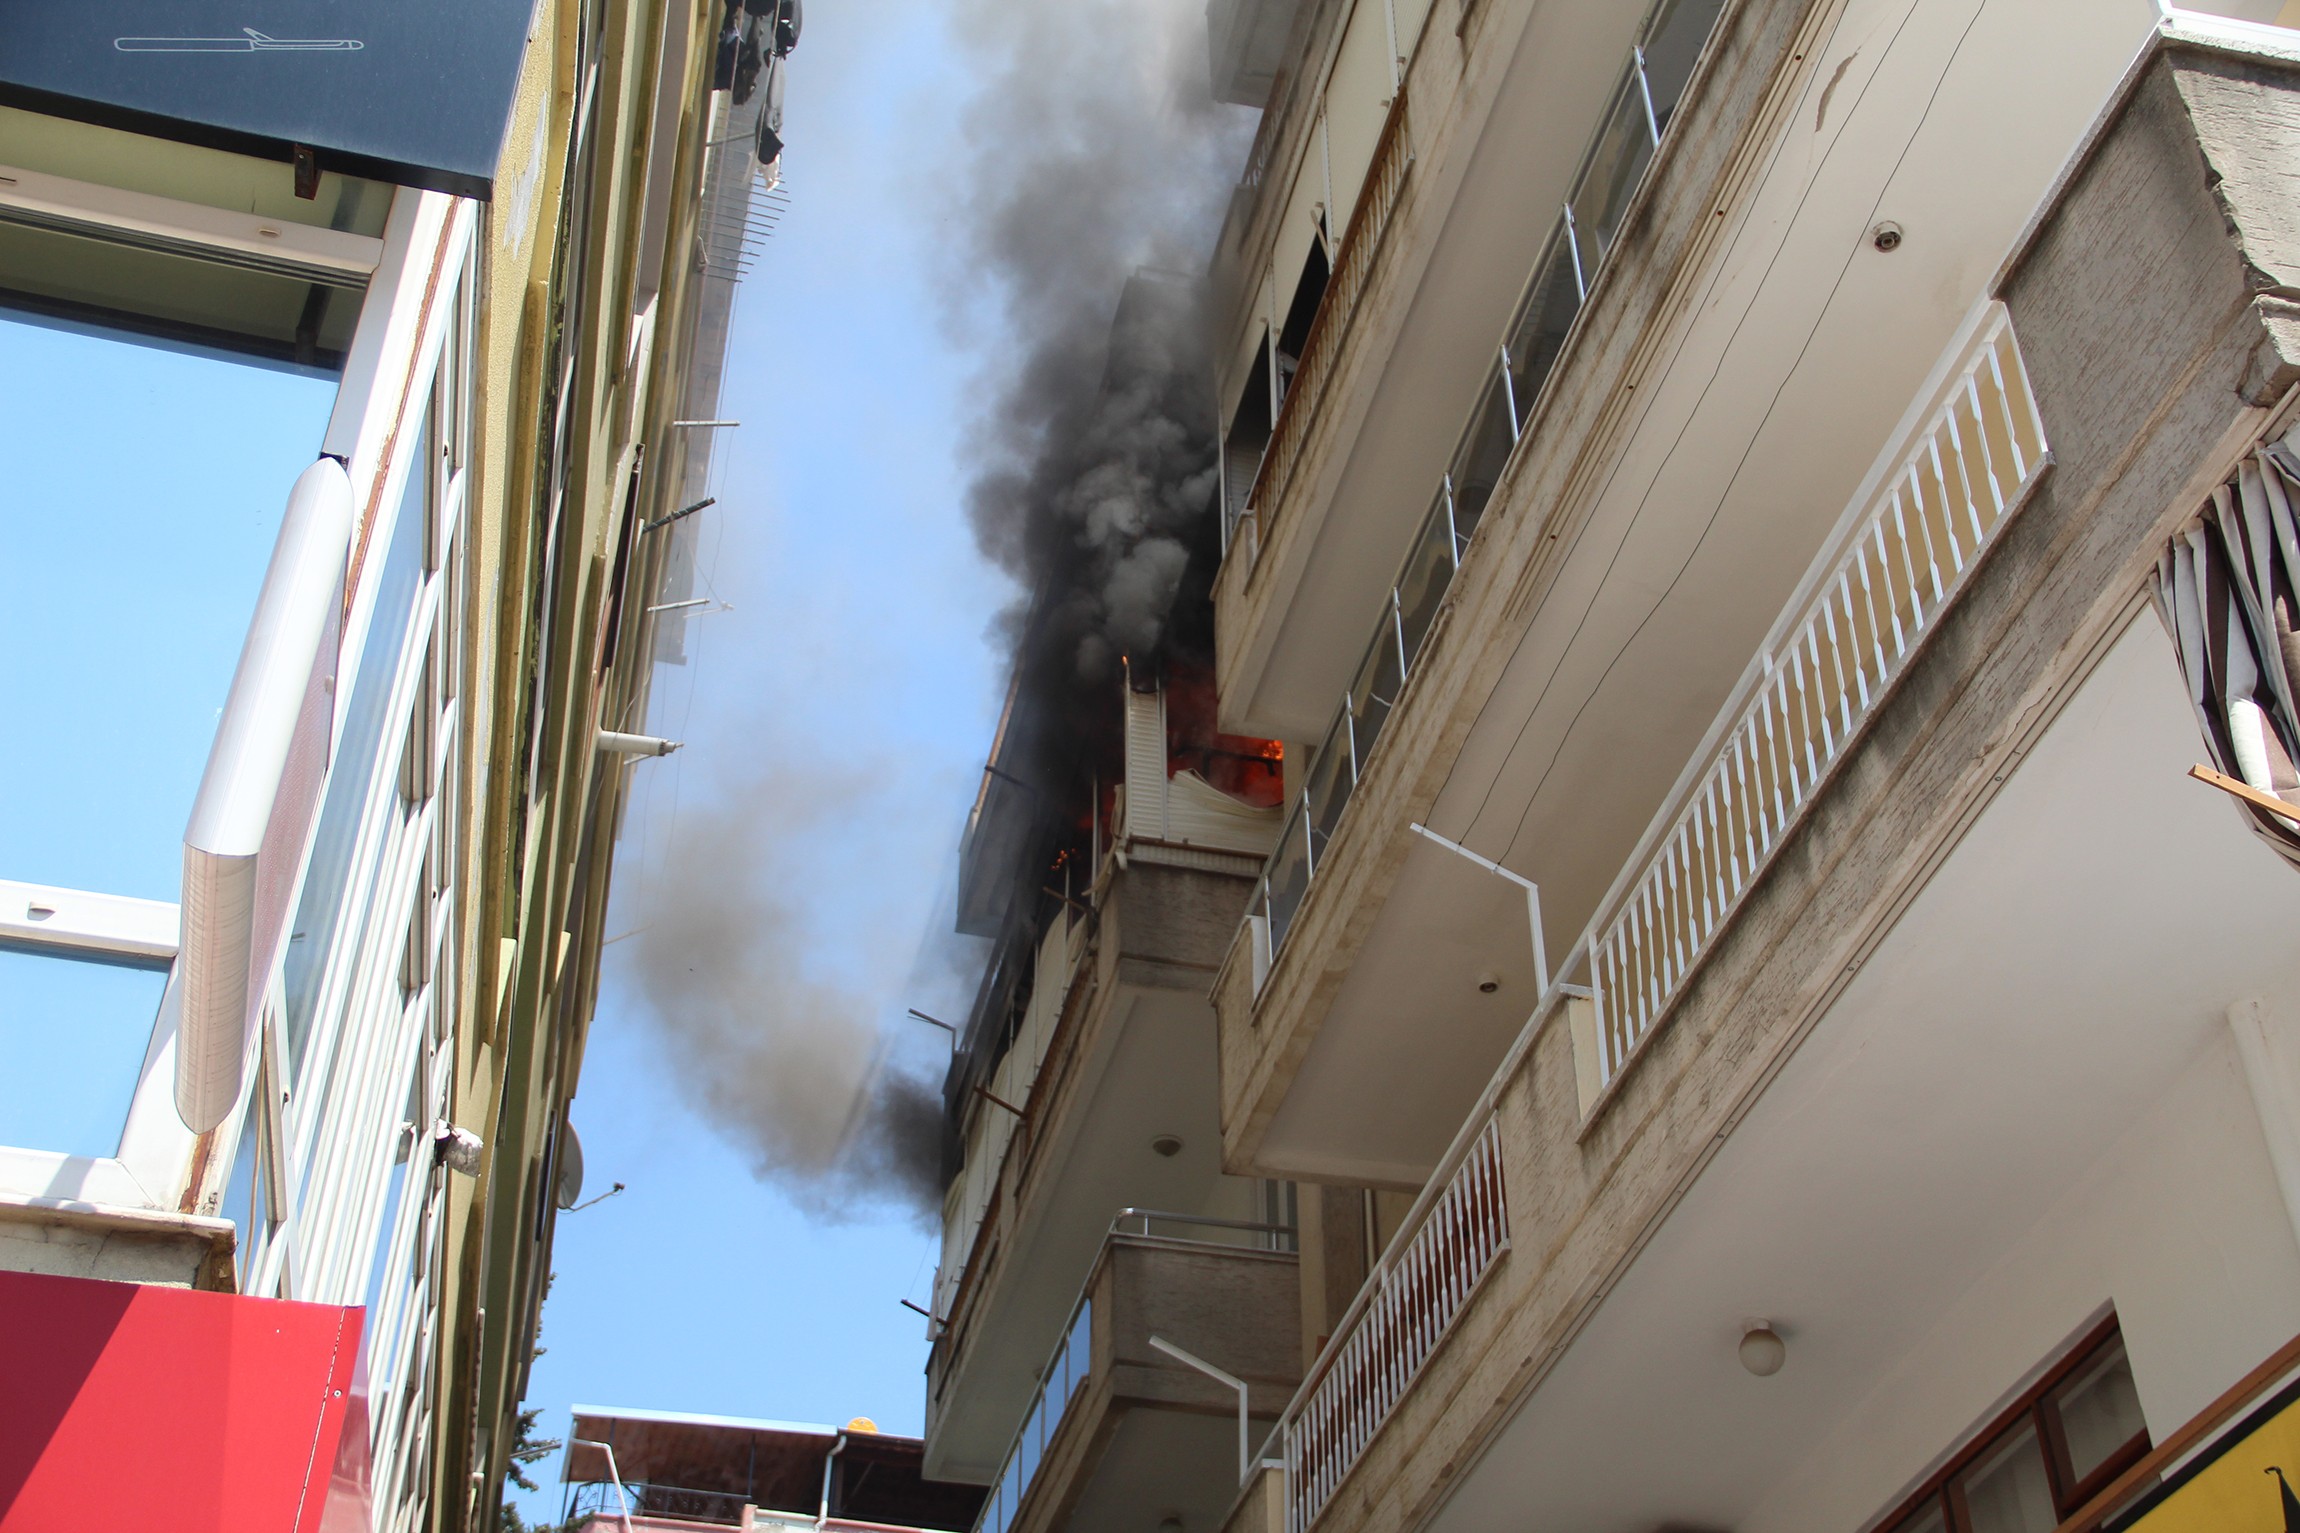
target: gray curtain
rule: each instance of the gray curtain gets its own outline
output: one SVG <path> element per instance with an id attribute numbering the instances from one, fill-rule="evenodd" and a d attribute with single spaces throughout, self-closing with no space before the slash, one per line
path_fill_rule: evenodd
<path id="1" fill-rule="evenodd" d="M 2295 683 L 2300 676 L 2300 564 L 2300 459 L 2281 441 L 2248 458 L 2169 545 L 2160 558 L 2156 593 L 2159 611 L 2175 642 L 2199 724 L 2217 769 L 2300 807 L 2300 710 L 2295 707 Z M 2300 867 L 2300 830 L 2265 811 L 2245 806 L 2256 831 L 2289 861 Z"/>

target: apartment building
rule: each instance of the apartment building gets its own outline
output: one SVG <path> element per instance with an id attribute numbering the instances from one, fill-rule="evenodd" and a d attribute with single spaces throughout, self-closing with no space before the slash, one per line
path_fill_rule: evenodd
<path id="1" fill-rule="evenodd" d="M 2300 40 L 2267 4 L 2207 17 L 2137 5 L 1669 0 L 1636 6 L 1304 4 L 1218 254 L 1227 552 L 1215 593 L 1222 728 L 1284 740 L 1286 818 L 1215 980 L 1223 1171 L 1297 1182 L 1303 1264 L 1371 1224 L 1379 1252 L 1360 1284 L 1303 1284 L 1304 1379 L 1252 1461 L 1225 1525 L 1252 1529 L 2030 1529 L 2279 1527 L 2300 1352 L 2300 1086 L 2295 1049 L 2289 632 L 2292 138 Z"/>
<path id="2" fill-rule="evenodd" d="M 644 733 L 653 661 L 677 653 L 729 312 L 753 204 L 775 172 L 756 159 L 763 94 L 718 88 L 723 32 L 760 25 L 735 7 L 567 3 L 353 5 L 267 32 L 213 6 L 26 7 L 0 19 L 0 368 L 8 395 L 7 612 L 16 718 L 0 876 L 0 1324 L 0 1522 L 12 1529 L 125 1526 L 424 1529 L 492 1526 L 533 1341 L 554 1219 L 582 1179 L 570 1111 L 596 991 L 602 918 L 624 792 L 668 744 Z"/>
<path id="3" fill-rule="evenodd" d="M 2270 0 L 2215 15 L 2048 0 L 1662 0 L 1648 7 L 1476 0 L 1305 0 L 1210 13 L 1216 86 L 1265 110 L 1212 263 L 1224 555 L 1213 592 L 1219 733 L 1280 742 L 1281 819 L 1214 961 L 1214 1188 L 1264 1187 L 1293 1300 L 1257 1308 L 1178 1259 L 1126 1310 L 1124 1264 L 1156 1220 L 1057 1212 L 1052 1193 L 1129 1106 L 1205 1039 L 1183 1034 L 1137 1082 L 1105 1073 L 1083 1127 L 1061 1134 L 1065 1028 L 1111 988 L 1080 981 L 1011 1015 L 1000 1078 L 954 1070 L 953 1117 L 969 1125 L 946 1232 L 927 1454 L 940 1473 L 997 1476 L 982 1528 L 1776 1530 L 1907 1533 L 2300 1526 L 2286 1478 L 2300 1443 L 2300 1031 L 2291 949 L 2300 722 L 2290 702 L 2300 407 L 2292 305 L 2300 37 Z M 1097 846 L 1079 927 L 1106 943 L 1128 859 Z M 1183 1316 L 1205 1326 L 1204 1392 L 1158 1377 Z M 1126 1447 L 1190 1415 L 1201 1446 L 1139 1477 Z M 1030 973 L 1079 974 L 1051 919 Z M 1211 1450 L 1228 1405 L 1236 1455 Z"/>

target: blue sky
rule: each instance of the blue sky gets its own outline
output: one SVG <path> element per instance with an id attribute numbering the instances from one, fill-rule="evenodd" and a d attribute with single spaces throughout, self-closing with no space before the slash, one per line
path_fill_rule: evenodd
<path id="1" fill-rule="evenodd" d="M 786 104 L 790 208 L 741 291 L 721 414 L 746 423 L 726 438 L 699 559 L 709 592 L 734 606 L 690 624 L 691 665 L 658 670 L 651 727 L 688 743 L 680 755 L 643 765 L 617 866 L 612 933 L 645 928 L 658 903 L 677 824 L 759 761 L 851 774 L 852 796 L 789 854 L 832 968 L 907 956 L 937 920 L 1004 675 L 987 626 L 1011 588 L 977 557 L 961 511 L 963 430 L 981 360 L 946 320 L 938 175 L 958 150 L 948 136 L 971 84 L 940 7 L 906 0 L 811 8 Z M 826 1222 L 753 1175 L 746 1149 L 702 1115 L 636 995 L 632 940 L 607 947 L 601 1002 L 573 1115 L 584 1140 L 589 1194 L 623 1180 L 628 1192 L 560 1220 L 543 1341 L 528 1400 L 561 1437 L 571 1403 L 622 1405 L 836 1423 L 865 1414 L 890 1431 L 923 1428 L 924 1322 L 899 1301 L 928 1301 L 936 1237 L 907 1217 L 881 1208 Z M 889 1030 L 890 1044 L 931 1070 L 948 1054 L 940 1032 Z M 532 1512 L 556 1514 L 559 1486 L 523 1499 Z"/>

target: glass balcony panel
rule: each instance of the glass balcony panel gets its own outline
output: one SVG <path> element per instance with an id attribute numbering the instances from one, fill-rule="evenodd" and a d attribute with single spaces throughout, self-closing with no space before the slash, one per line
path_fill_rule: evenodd
<path id="1" fill-rule="evenodd" d="M 1456 568 L 1445 494 L 1442 486 L 1397 583 L 1398 615 L 1405 667 L 1409 672 L 1421 642 L 1436 615 Z"/>
<path id="2" fill-rule="evenodd" d="M 1522 430 L 1555 363 L 1580 306 L 1580 295 L 1574 272 L 1573 250 L 1561 215 L 1508 342 L 1513 396 Z"/>
<path id="3" fill-rule="evenodd" d="M 1458 448 L 1450 473 L 1454 490 L 1453 525 L 1457 561 L 1477 526 L 1515 444 L 1515 424 L 1509 416 L 1508 392 L 1497 365 L 1468 431 Z"/>
<path id="4" fill-rule="evenodd" d="M 1310 876 L 1306 823 L 1302 807 L 1298 804 L 1289 818 L 1270 863 L 1268 872 L 1270 936 L 1271 949 L 1274 954 L 1283 942 L 1287 930 L 1307 890 Z"/>
<path id="5" fill-rule="evenodd" d="M 1361 773 L 1400 693 L 1403 680 L 1394 611 L 1386 604 L 1348 695 L 1355 720 L 1355 741 Z"/>
<path id="6" fill-rule="evenodd" d="M 1335 719 L 1312 761 L 1307 788 L 1313 854 L 1321 859 L 1344 811 L 1355 785 L 1346 716 L 1338 710 Z"/>
<path id="7" fill-rule="evenodd" d="M 1634 63 L 1626 70 L 1571 201 L 1586 280 L 1595 280 L 1596 260 L 1611 248 L 1619 224 L 1654 149 L 1643 94 Z"/>
<path id="8" fill-rule="evenodd" d="M 1664 132 L 1722 7 L 1723 0 L 1663 0 L 1648 27 L 1643 49 L 1649 90 L 1657 123 Z"/>
<path id="9" fill-rule="evenodd" d="M 166 972 L 118 966 L 63 955 L 0 949 L 0 1084 L 0 1145 L 104 1158 L 116 1153 L 166 984 Z"/>

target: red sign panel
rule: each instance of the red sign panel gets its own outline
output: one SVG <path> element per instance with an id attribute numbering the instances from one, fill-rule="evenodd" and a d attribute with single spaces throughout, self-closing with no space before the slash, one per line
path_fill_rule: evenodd
<path id="1" fill-rule="evenodd" d="M 362 1325 L 357 1309 L 26 1273 L 0 1272 L 0 1533 L 74 1533 L 93 1528 L 165 1528 L 174 1533 L 312 1533 L 317 1530 L 345 1421 Z"/>

